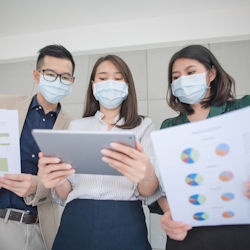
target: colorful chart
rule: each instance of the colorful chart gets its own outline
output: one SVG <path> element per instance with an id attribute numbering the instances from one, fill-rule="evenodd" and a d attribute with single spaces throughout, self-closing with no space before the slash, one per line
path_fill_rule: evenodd
<path id="1" fill-rule="evenodd" d="M 206 199 L 207 198 L 203 195 L 196 194 L 189 197 L 189 202 L 194 205 L 201 205 L 205 203 Z"/>
<path id="2" fill-rule="evenodd" d="M 230 201 L 234 199 L 235 195 L 232 193 L 225 193 L 221 195 L 221 199 L 224 201 Z"/>
<path id="3" fill-rule="evenodd" d="M 198 151 L 192 148 L 188 148 L 184 150 L 181 154 L 181 160 L 186 163 L 191 164 L 197 162 L 198 158 L 199 160 L 199 156 L 200 156 Z"/>
<path id="4" fill-rule="evenodd" d="M 234 177 L 232 172 L 228 171 L 224 171 L 219 175 L 219 179 L 222 181 L 227 182 L 233 179 L 233 177 Z"/>
<path id="5" fill-rule="evenodd" d="M 208 219 L 208 215 L 204 212 L 197 212 L 199 213 L 195 213 L 193 216 L 194 219 L 198 221 L 203 221 L 207 219 Z"/>
<path id="6" fill-rule="evenodd" d="M 191 186 L 196 186 L 200 185 L 203 181 L 203 177 L 201 175 L 194 173 L 190 174 L 185 178 L 186 183 Z"/>
<path id="7" fill-rule="evenodd" d="M 234 212 L 230 211 L 227 211 L 223 212 L 222 216 L 225 218 L 232 218 L 234 216 Z"/>
<path id="8" fill-rule="evenodd" d="M 8 159 L 6 158 L 0 158 L 0 171 L 8 172 Z"/>
<path id="9" fill-rule="evenodd" d="M 223 144 L 219 144 L 216 148 L 216 154 L 219 156 L 224 156 L 228 154 L 229 150 L 230 149 L 228 144 L 222 143 Z"/>

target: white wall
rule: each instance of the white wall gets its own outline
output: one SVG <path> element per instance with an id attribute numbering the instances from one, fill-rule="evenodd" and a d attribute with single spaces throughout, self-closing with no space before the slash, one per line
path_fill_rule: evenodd
<path id="1" fill-rule="evenodd" d="M 139 112 L 152 118 L 158 130 L 160 126 L 161 122 L 165 119 L 175 115 L 175 114 L 167 105 L 165 100 L 167 85 L 167 67 L 169 60 L 173 53 L 180 49 L 180 46 L 153 48 L 128 51 L 117 51 L 117 55 L 121 56 L 127 63 L 131 69 L 134 77 L 139 106 Z M 241 40 L 233 42 L 213 43 L 202 43 L 210 49 L 228 72 L 235 78 L 237 92 L 239 97 L 246 94 L 250 94 L 250 40 Z M 8 94 L 29 95 L 34 94 L 36 90 L 35 85 L 32 79 L 32 72 L 35 67 L 35 61 L 34 59 L 21 62 L 5 63 L 0 64 L 0 73 L 1 79 L 0 90 L 0 94 Z M 82 115 L 87 85 L 93 64 L 101 54 L 92 54 L 86 55 L 81 55 L 75 56 L 76 66 L 76 80 L 72 94 L 63 101 L 64 108 L 74 117 L 78 119 Z M 165 236 L 160 227 L 159 216 L 149 214 L 147 208 L 145 209 L 149 231 L 149 237 L 153 247 L 156 249 L 164 249 L 165 240 Z"/>
<path id="2" fill-rule="evenodd" d="M 173 1 L 169 0 L 131 0 L 123 1 L 119 0 L 113 1 L 101 1 L 94 0 L 96 7 L 89 1 L 72 1 L 56 0 L 52 1 L 44 0 L 42 4 L 38 4 L 34 1 L 29 0 L 23 1 L 16 1 L 11 5 L 12 1 L 1 1 L 0 6 L 0 63 L 10 62 L 35 58 L 38 49 L 48 44 L 59 43 L 65 46 L 76 55 L 86 55 L 114 51 L 144 49 L 164 47 L 171 47 L 191 42 L 201 43 L 250 39 L 250 0 L 215 0 L 205 1 L 195 0 L 189 1 L 177 0 Z M 71 19 L 78 21 L 73 26 Z"/>

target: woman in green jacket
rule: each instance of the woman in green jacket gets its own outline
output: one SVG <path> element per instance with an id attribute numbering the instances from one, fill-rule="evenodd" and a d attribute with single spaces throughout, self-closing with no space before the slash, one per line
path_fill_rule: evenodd
<path id="1" fill-rule="evenodd" d="M 186 47 L 174 54 L 169 63 L 168 76 L 168 95 L 167 100 L 170 107 L 179 113 L 178 117 L 167 119 L 163 122 L 161 128 L 166 128 L 178 125 L 202 120 L 245 107 L 250 105 L 250 95 L 245 96 L 240 99 L 235 99 L 235 84 L 233 78 L 227 74 L 212 53 L 206 48 L 200 45 L 192 45 Z M 220 250 L 224 249 L 229 250 L 243 250 L 250 249 L 250 225 L 210 226 L 193 228 L 181 222 L 173 222 L 166 198 L 162 198 L 155 203 L 150 207 L 151 212 L 156 213 L 164 214 L 161 218 L 162 227 L 168 236 L 166 250 L 179 250 L 183 249 L 188 250 Z M 249 189 L 244 194 L 250 199 Z M 250 182 L 244 184 L 249 188 Z"/>

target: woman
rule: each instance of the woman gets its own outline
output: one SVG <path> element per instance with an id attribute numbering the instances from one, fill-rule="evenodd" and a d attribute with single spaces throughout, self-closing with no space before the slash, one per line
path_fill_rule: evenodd
<path id="1" fill-rule="evenodd" d="M 235 84 L 233 79 L 224 70 L 212 53 L 206 48 L 200 45 L 191 45 L 181 50 L 174 54 L 169 63 L 168 76 L 168 103 L 173 110 L 179 112 L 179 116 L 165 120 L 162 124 L 161 128 L 166 128 L 178 125 L 202 120 L 234 110 L 242 108 L 250 105 L 250 95 L 237 100 L 235 98 Z M 155 203 L 150 208 L 151 212 L 161 213 L 165 212 L 161 219 L 162 227 L 168 235 L 166 249 L 170 250 L 189 249 L 195 250 L 206 249 L 220 250 L 224 249 L 241 250 L 250 249 L 250 225 L 217 226 L 193 228 L 180 222 L 173 222 L 166 198 L 163 198 L 157 201 L 161 208 Z M 250 197 L 249 191 L 245 191 L 245 195 Z M 250 187 L 250 182 L 245 185 Z"/>
<path id="2" fill-rule="evenodd" d="M 74 171 L 69 164 L 60 163 L 60 159 L 53 157 L 44 157 L 41 152 L 39 163 L 39 175 L 46 188 L 54 188 L 53 196 L 58 200 L 66 200 L 66 206 L 63 213 L 60 226 L 53 246 L 54 250 L 72 249 L 101 250 L 144 250 L 152 249 L 147 239 L 147 231 L 145 223 L 145 219 L 140 200 L 146 200 L 142 196 L 150 196 L 156 191 L 158 184 L 153 165 L 146 153 L 151 154 L 151 145 L 149 135 L 153 128 L 152 120 L 138 115 L 135 88 L 131 73 L 125 62 L 119 57 L 111 55 L 99 59 L 94 66 L 90 79 L 87 94 L 86 108 L 82 119 L 76 120 L 71 122 L 69 129 L 74 130 L 105 131 L 131 131 L 137 135 L 136 149 L 116 143 L 110 144 L 114 150 L 102 149 L 103 161 L 121 172 L 123 176 L 82 175 L 78 174 L 71 175 Z M 151 196 L 147 198 L 147 203 L 151 199 L 157 200 L 160 196 L 155 199 Z"/>

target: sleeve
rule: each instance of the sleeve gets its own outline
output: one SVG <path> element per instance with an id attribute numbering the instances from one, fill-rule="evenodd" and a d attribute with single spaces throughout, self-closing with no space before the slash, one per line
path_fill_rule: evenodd
<path id="1" fill-rule="evenodd" d="M 57 193 L 55 189 L 56 188 L 52 188 L 51 190 L 51 194 L 53 201 L 54 202 L 62 206 L 65 206 L 67 202 L 67 200 L 62 200 L 58 194 Z M 70 183 L 72 187 L 72 190 L 74 190 L 76 186 L 78 178 L 77 179 L 77 174 L 73 174 L 69 176 L 68 175 L 67 179 Z M 69 194 L 70 196 L 70 193 Z"/>
<path id="2" fill-rule="evenodd" d="M 45 203 L 50 202 L 52 201 L 52 197 L 51 194 L 50 189 L 45 188 L 40 179 L 38 176 L 35 176 L 35 177 L 37 181 L 37 189 L 36 193 L 33 194 L 26 197 L 24 197 L 24 200 L 27 205 L 30 205 L 35 206 L 40 205 Z"/>
<path id="3" fill-rule="evenodd" d="M 247 95 L 243 97 L 242 98 L 237 100 L 234 102 L 232 102 L 232 108 L 234 109 L 238 109 L 250 106 L 250 95 Z"/>
<path id="4" fill-rule="evenodd" d="M 135 193 L 136 197 L 141 200 L 142 200 L 145 205 L 148 205 L 159 199 L 164 196 L 165 196 L 163 191 L 161 187 L 161 183 L 157 166 L 155 156 L 151 139 L 150 135 L 153 130 L 154 132 L 154 125 L 151 119 L 147 118 L 145 118 L 145 123 L 147 123 L 146 130 L 145 128 L 144 132 L 141 137 L 140 142 L 142 146 L 144 151 L 146 152 L 149 157 L 151 162 L 153 165 L 155 169 L 155 173 L 157 177 L 159 184 L 157 189 L 153 195 L 146 197 L 141 196 L 138 191 L 137 187 L 136 186 Z"/>

